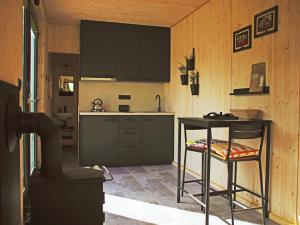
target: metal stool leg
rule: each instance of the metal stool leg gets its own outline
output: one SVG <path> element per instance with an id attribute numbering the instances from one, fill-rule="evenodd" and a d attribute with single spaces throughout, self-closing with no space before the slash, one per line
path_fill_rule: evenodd
<path id="1" fill-rule="evenodd" d="M 233 167 L 233 163 L 228 163 L 228 180 L 229 186 L 228 184 L 229 188 L 228 191 L 229 197 L 229 201 L 231 213 L 231 217 L 232 223 L 230 224 L 234 225 L 233 205 L 232 200 L 232 189 Z"/>
<path id="2" fill-rule="evenodd" d="M 261 159 L 258 161 L 259 165 L 259 171 L 260 181 L 261 197 L 262 207 L 263 223 L 264 225 L 266 224 L 265 217 L 266 219 L 265 210 L 264 197 L 263 182 L 262 168 Z"/>
<path id="3" fill-rule="evenodd" d="M 186 148 L 184 154 L 184 159 L 183 172 L 182 187 L 181 196 L 183 196 L 183 193 L 185 192 L 183 192 L 185 181 L 186 165 L 187 153 L 188 152 Z"/>
<path id="4" fill-rule="evenodd" d="M 234 198 L 233 198 L 235 202 L 236 200 L 236 195 L 237 185 L 236 187 L 237 183 L 237 162 L 235 162 L 234 165 L 234 185 L 233 183 L 234 187 Z M 233 208 L 235 209 L 236 208 L 234 203 Z"/>
<path id="5" fill-rule="evenodd" d="M 204 184 L 205 176 L 205 162 L 206 158 L 205 157 L 205 153 L 203 153 L 201 157 L 202 157 L 202 163 L 201 178 L 201 201 L 204 202 L 204 192 L 205 188 Z M 201 211 L 205 212 L 204 211 L 204 208 L 201 204 Z"/>

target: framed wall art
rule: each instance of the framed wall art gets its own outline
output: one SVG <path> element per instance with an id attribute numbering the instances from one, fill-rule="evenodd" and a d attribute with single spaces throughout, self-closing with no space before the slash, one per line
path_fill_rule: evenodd
<path id="1" fill-rule="evenodd" d="M 254 21 L 254 37 L 256 38 L 272 33 L 277 32 L 278 28 L 278 6 L 276 6 L 271 8 L 256 15 L 255 14 Z"/>
<path id="2" fill-rule="evenodd" d="M 233 52 L 236 52 L 251 48 L 252 46 L 252 26 L 250 25 L 234 32 L 233 35 Z"/>

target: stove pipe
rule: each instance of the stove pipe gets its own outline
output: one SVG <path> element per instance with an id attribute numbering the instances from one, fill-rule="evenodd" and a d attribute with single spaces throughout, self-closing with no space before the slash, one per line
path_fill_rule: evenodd
<path id="1" fill-rule="evenodd" d="M 41 167 L 41 175 L 46 178 L 56 178 L 62 175 L 62 152 L 61 145 L 60 130 L 46 114 L 42 113 L 29 113 L 19 112 L 17 118 L 18 116 L 18 133 L 35 133 L 40 136 L 41 140 L 41 160 L 42 158 Z"/>

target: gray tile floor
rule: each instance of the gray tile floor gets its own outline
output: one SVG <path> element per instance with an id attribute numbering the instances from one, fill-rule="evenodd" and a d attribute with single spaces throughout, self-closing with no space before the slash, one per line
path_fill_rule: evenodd
<path id="1" fill-rule="evenodd" d="M 114 177 L 113 181 L 104 183 L 104 191 L 109 194 L 117 196 L 150 203 L 196 212 L 200 212 L 200 206 L 187 196 L 183 196 L 181 204 L 176 202 L 176 179 L 177 169 L 172 165 L 158 165 L 156 166 L 122 167 L 117 167 L 109 168 Z M 229 208 L 227 200 L 219 196 L 217 197 L 212 197 L 211 204 L 211 209 L 212 213 L 220 218 L 225 219 L 230 218 Z M 105 225 L 147 225 L 150 223 L 147 223 L 130 219 L 120 216 L 106 213 L 106 217 Z M 261 215 L 254 211 L 248 211 L 236 214 L 235 215 L 235 219 L 254 224 L 262 224 Z M 65 168 L 76 167 L 78 166 L 76 149 L 64 149 L 63 154 L 64 166 Z M 193 193 L 199 193 L 200 188 L 199 184 L 194 183 L 192 184 L 188 184 L 188 189 Z M 268 220 L 268 225 L 275 225 L 275 222 Z M 187 179 L 192 179 L 192 175 L 187 175 Z"/>

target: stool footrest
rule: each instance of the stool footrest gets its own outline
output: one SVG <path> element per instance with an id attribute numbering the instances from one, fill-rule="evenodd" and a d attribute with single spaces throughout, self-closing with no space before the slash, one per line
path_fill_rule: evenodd
<path id="1" fill-rule="evenodd" d="M 234 191 L 233 189 L 232 193 L 244 192 L 244 191 L 249 193 L 259 198 L 261 198 L 261 195 L 244 187 L 240 185 L 236 184 L 237 187 L 241 189 Z"/>
<path id="2" fill-rule="evenodd" d="M 263 209 L 261 208 L 263 207 L 255 207 L 251 208 L 241 209 L 233 210 L 233 212 L 237 213 L 246 211 L 251 210 Z"/>
<path id="3" fill-rule="evenodd" d="M 198 179 L 196 180 L 191 180 L 182 182 L 185 183 L 191 183 L 195 182 L 201 184 L 203 183 L 202 179 Z"/>
<path id="4" fill-rule="evenodd" d="M 206 208 L 206 205 L 201 201 L 194 196 L 199 196 L 203 195 L 201 194 L 194 195 L 189 192 L 186 190 L 182 188 L 180 188 L 181 190 L 195 201 L 203 207 Z"/>
<path id="5" fill-rule="evenodd" d="M 240 202 L 236 201 L 232 201 L 232 203 L 242 208 L 243 209 L 237 209 L 232 211 L 235 212 L 241 212 L 245 211 L 250 210 L 262 209 L 262 207 L 251 207 L 251 208 L 247 206 Z"/>

